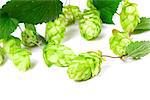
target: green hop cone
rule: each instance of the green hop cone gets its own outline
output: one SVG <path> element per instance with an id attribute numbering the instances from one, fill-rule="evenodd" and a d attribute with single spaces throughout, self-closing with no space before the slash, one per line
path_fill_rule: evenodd
<path id="1" fill-rule="evenodd" d="M 12 36 L 10 36 L 8 40 L 3 41 L 4 52 L 5 51 L 8 55 L 9 53 L 11 48 L 16 47 L 17 48 L 21 48 L 21 40 L 19 38 Z"/>
<path id="2" fill-rule="evenodd" d="M 5 52 L 4 52 L 3 48 L 0 47 L 0 65 L 4 63 L 4 56 Z"/>
<path id="3" fill-rule="evenodd" d="M 97 38 L 99 35 L 101 31 L 102 23 L 102 21 L 101 21 L 99 12 L 96 10 L 85 10 L 82 15 L 82 17 L 79 22 L 79 25 L 81 36 L 87 40 L 91 40 Z"/>
<path id="4" fill-rule="evenodd" d="M 35 26 L 31 24 L 25 24 L 25 29 L 21 34 L 22 41 L 23 45 L 27 46 L 28 47 L 33 47 L 37 45 L 39 45 L 43 42 L 41 36 L 38 34 L 37 34 Z"/>
<path id="5" fill-rule="evenodd" d="M 126 48 L 131 42 L 131 40 L 128 34 L 129 33 L 123 32 L 119 32 L 119 31 L 115 29 L 111 32 L 113 32 L 113 36 L 111 37 L 109 41 L 111 50 L 117 55 L 120 56 L 126 55 L 127 54 L 126 49 Z"/>
<path id="6" fill-rule="evenodd" d="M 101 69 L 102 59 L 102 53 L 99 51 L 95 52 L 93 52 L 83 53 L 78 56 L 74 58 L 69 66 L 67 71 L 69 78 L 74 80 L 77 81 L 84 81 L 89 79 L 97 75 L 99 74 L 97 73 L 99 73 Z"/>
<path id="7" fill-rule="evenodd" d="M 129 33 L 134 31 L 134 30 L 140 21 L 139 15 L 137 7 L 137 4 L 133 3 L 131 3 L 127 0 L 123 3 L 122 8 L 122 10 L 120 14 L 120 22 L 122 26 L 122 27 L 124 30 L 124 31 Z"/>
<path id="8" fill-rule="evenodd" d="M 25 70 L 29 69 L 30 65 L 30 57 L 29 57 L 31 54 L 28 50 L 24 49 L 21 48 L 21 43 L 20 39 L 15 37 L 11 36 L 9 39 L 4 41 L 3 44 L 4 50 L 7 55 L 13 62 L 20 71 L 27 71 Z"/>
<path id="9" fill-rule="evenodd" d="M 11 52 L 9 54 L 10 59 L 12 60 L 15 65 L 17 69 L 23 72 L 27 71 L 30 67 L 30 58 L 31 52 L 28 51 L 28 50 L 20 48 L 11 48 Z"/>
<path id="10" fill-rule="evenodd" d="M 66 29 L 65 20 L 63 17 L 63 15 L 59 15 L 61 16 L 58 18 L 53 22 L 51 21 L 46 24 L 46 32 L 45 37 L 47 42 L 53 44 L 60 44 L 63 38 L 64 38 L 64 34 Z"/>
<path id="11" fill-rule="evenodd" d="M 87 6 L 91 9 L 96 9 L 96 8 L 93 3 L 93 0 L 87 0 Z"/>
<path id="12" fill-rule="evenodd" d="M 53 64 L 58 65 L 56 66 L 67 67 L 69 65 L 72 60 L 76 55 L 74 53 L 70 48 L 66 47 L 63 45 L 56 45 L 48 44 L 44 47 L 43 52 L 43 56 L 45 61 L 48 66 L 51 66 Z"/>
<path id="13" fill-rule="evenodd" d="M 58 18 L 52 22 L 53 21 L 48 22 L 46 25 L 46 32 L 45 37 L 47 42 L 53 44 L 59 44 L 61 43 L 63 38 L 64 38 L 64 34 L 66 30 L 66 27 L 69 25 L 73 24 L 75 21 L 76 20 L 80 18 L 80 11 L 79 7 L 75 6 L 74 6 L 68 5 L 70 6 L 65 6 L 63 9 L 62 14 L 60 14 Z"/>
<path id="14" fill-rule="evenodd" d="M 81 12 L 78 6 L 68 5 L 69 6 L 65 6 L 64 5 L 63 10 L 62 12 L 65 18 L 66 26 L 68 26 L 74 23 L 75 23 L 76 20 L 80 19 L 81 15 L 80 17 L 81 13 Z"/>

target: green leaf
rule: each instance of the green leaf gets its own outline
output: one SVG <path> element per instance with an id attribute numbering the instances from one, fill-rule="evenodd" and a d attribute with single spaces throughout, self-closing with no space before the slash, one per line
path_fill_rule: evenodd
<path id="1" fill-rule="evenodd" d="M 16 29 L 18 25 L 18 20 L 17 20 L 13 18 L 11 18 L 6 15 L 0 15 L 0 39 L 7 39 L 11 33 L 13 33 Z"/>
<path id="2" fill-rule="evenodd" d="M 2 14 L 2 9 L 0 9 L 0 17 Z"/>
<path id="3" fill-rule="evenodd" d="M 150 18 L 142 17 L 141 19 L 140 17 L 140 22 L 137 26 L 132 34 L 138 34 L 143 32 L 148 31 L 150 30 Z"/>
<path id="4" fill-rule="evenodd" d="M 133 57 L 134 59 L 138 59 L 145 56 L 150 53 L 150 41 L 138 41 L 134 42 L 131 42 L 133 43 L 129 44 L 126 50 L 127 50 L 127 53 L 129 57 Z"/>
<path id="5" fill-rule="evenodd" d="M 101 14 L 101 18 L 103 22 L 109 24 L 113 24 L 112 16 L 113 18 L 113 16 L 116 12 L 119 5 L 119 3 L 123 0 L 93 0 L 94 6 L 98 9 Z"/>
<path id="6" fill-rule="evenodd" d="M 24 23 L 36 24 L 51 21 L 49 20 L 54 20 L 59 14 L 60 12 L 61 14 L 62 6 L 62 2 L 59 0 L 10 0 L 12 1 L 8 1 L 2 8 L 2 11 L 6 13 L 8 13 L 9 16 L 13 18 L 15 18 L 19 20 L 19 22 Z"/>

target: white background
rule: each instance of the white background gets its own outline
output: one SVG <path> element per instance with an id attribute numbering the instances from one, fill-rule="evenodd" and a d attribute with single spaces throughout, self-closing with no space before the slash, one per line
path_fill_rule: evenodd
<path id="1" fill-rule="evenodd" d="M 24 73 L 19 72 L 15 67 L 11 61 L 7 61 L 4 66 L 0 67 L 0 100 L 63 100 L 121 100 L 150 100 L 150 55 L 147 56 L 138 61 L 134 61 L 128 60 L 124 62 L 118 59 L 113 59 L 107 58 L 107 61 L 102 64 L 102 70 L 100 74 L 94 78 L 88 81 L 84 82 L 75 82 L 69 79 L 66 73 L 67 68 L 62 68 L 55 66 L 48 68 L 45 64 L 42 57 L 42 49 L 35 48 L 31 50 L 33 51 L 31 58 L 33 65 L 34 65 L 32 69 Z M 109 48 L 109 43 L 108 41 L 111 35 L 111 30 L 114 28 L 120 29 L 119 24 L 119 20 L 117 16 L 113 18 L 116 24 L 117 25 L 103 25 L 102 33 L 101 33 L 100 37 L 93 41 L 87 41 L 82 38 L 79 33 L 78 24 L 68 27 L 63 44 L 73 49 L 77 53 L 94 50 L 102 50 L 104 54 L 110 55 L 114 55 Z M 150 0 L 131 0 L 136 2 L 139 6 L 140 15 L 150 17 L 150 11 L 149 13 L 150 5 Z M 146 32 L 139 35 L 132 36 L 134 40 L 150 40 L 150 32 Z M 71 0 L 71 4 L 79 5 L 82 10 L 86 7 L 86 0 Z M 44 35 L 45 25 L 37 25 L 37 29 L 40 34 Z M 20 37 L 20 32 L 18 28 L 13 34 Z M 4 5 L 7 0 L 0 0 L 0 6 Z M 61 0 L 64 1 L 66 0 Z"/>

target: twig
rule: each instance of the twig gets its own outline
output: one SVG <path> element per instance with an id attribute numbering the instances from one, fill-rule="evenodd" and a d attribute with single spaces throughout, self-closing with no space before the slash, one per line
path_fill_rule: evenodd
<path id="1" fill-rule="evenodd" d="M 108 57 L 109 58 L 118 59 L 118 58 L 122 60 L 123 61 L 125 61 L 126 58 L 124 58 L 128 56 L 126 55 L 122 55 L 124 56 L 117 57 L 106 55 L 102 55 L 102 57 Z"/>
<path id="2" fill-rule="evenodd" d="M 18 26 L 21 32 L 23 32 L 22 28 L 21 28 L 19 24 Z"/>
<path id="3" fill-rule="evenodd" d="M 102 57 L 114 58 L 120 58 L 121 59 L 123 57 L 117 57 L 106 55 L 102 55 Z"/>
<path id="4" fill-rule="evenodd" d="M 117 12 L 115 13 L 119 16 L 121 15 Z"/>
<path id="5" fill-rule="evenodd" d="M 37 45 L 40 49 L 44 49 L 41 47 L 42 46 L 36 43 L 33 44 Z"/>

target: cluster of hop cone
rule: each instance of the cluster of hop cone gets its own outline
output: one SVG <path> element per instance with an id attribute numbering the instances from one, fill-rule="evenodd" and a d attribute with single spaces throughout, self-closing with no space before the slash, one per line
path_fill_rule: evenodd
<path id="1" fill-rule="evenodd" d="M 103 59 L 101 51 L 92 51 L 84 53 L 77 55 L 69 48 L 61 44 L 62 41 L 67 27 L 68 26 L 73 24 L 78 20 L 81 36 L 87 40 L 92 40 L 98 37 L 101 31 L 102 22 L 100 17 L 100 13 L 94 6 L 92 0 L 88 0 L 87 4 L 89 8 L 83 11 L 85 12 L 81 12 L 78 6 L 68 5 L 63 7 L 62 12 L 59 16 L 58 18 L 53 21 L 46 23 L 46 29 L 45 38 L 44 38 L 37 33 L 36 30 L 35 26 L 31 24 L 25 24 L 25 30 L 22 32 L 21 37 L 21 41 L 20 39 L 13 36 L 12 36 L 7 40 L 2 40 L 3 46 L 3 48 L 0 47 L 0 64 L 2 64 L 7 56 L 8 58 L 12 60 L 18 70 L 22 71 L 26 71 L 31 68 L 30 59 L 31 52 L 21 46 L 22 44 L 25 46 L 29 47 L 33 47 L 42 44 L 40 43 L 44 43 L 43 52 L 43 57 L 45 61 L 45 62 L 49 67 L 53 65 L 55 65 L 63 67 L 68 67 L 67 73 L 68 73 L 69 78 L 70 78 L 76 81 L 84 81 L 89 79 L 95 76 L 100 72 Z M 124 30 L 124 32 L 119 32 L 118 30 L 114 29 L 113 31 L 113 35 L 110 39 L 110 47 L 115 54 L 119 56 L 127 55 L 126 54 L 125 47 L 133 41 L 130 38 L 129 33 L 132 32 L 139 22 L 140 21 L 137 9 L 137 5 L 133 3 L 128 2 L 128 0 L 122 4 L 122 12 L 118 15 L 120 15 L 120 21 L 122 26 Z"/>

